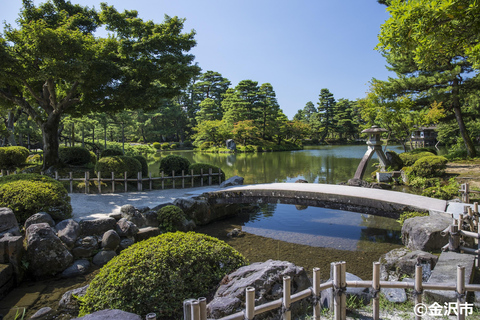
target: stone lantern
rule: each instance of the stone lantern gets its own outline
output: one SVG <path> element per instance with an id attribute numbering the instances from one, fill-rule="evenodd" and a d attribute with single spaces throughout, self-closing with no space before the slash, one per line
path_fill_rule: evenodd
<path id="1" fill-rule="evenodd" d="M 382 147 L 381 134 L 388 131 L 387 129 L 381 128 L 375 125 L 370 128 L 363 130 L 362 133 L 367 133 L 369 137 L 367 144 L 368 148 L 359 165 L 356 171 L 354 178 L 357 179 L 362 179 L 366 169 L 369 160 L 370 160 L 374 153 L 377 153 L 379 160 L 381 166 L 384 171 L 387 161 L 384 153 Z"/>

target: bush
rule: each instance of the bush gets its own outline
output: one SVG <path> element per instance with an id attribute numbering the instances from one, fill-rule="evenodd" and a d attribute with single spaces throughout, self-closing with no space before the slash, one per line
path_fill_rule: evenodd
<path id="1" fill-rule="evenodd" d="M 137 155 L 139 156 L 134 156 L 132 157 L 136 159 L 140 162 L 141 166 L 142 177 L 148 177 L 149 170 L 148 169 L 148 164 L 146 158 L 143 156 Z"/>
<path id="2" fill-rule="evenodd" d="M 84 148 L 80 147 L 67 147 L 59 149 L 59 158 L 62 163 L 67 165 L 71 165 L 78 166 L 85 165 L 91 162 L 91 158 L 90 151 Z"/>
<path id="3" fill-rule="evenodd" d="M 458 182 L 456 182 L 455 178 L 450 178 L 449 183 L 443 186 L 439 183 L 438 182 L 437 186 L 428 188 L 423 191 L 422 196 L 424 196 L 445 200 L 451 200 L 457 198 L 459 193 L 459 186 Z"/>
<path id="4" fill-rule="evenodd" d="M 97 156 L 96 155 L 93 151 L 89 151 L 90 155 L 90 161 L 92 164 L 96 164 L 97 160 Z"/>
<path id="5" fill-rule="evenodd" d="M 439 156 L 435 156 L 431 156 L 423 157 L 416 161 L 412 167 L 412 173 L 417 176 L 422 177 L 430 177 L 439 176 L 443 175 L 445 171 L 446 165 L 448 161 L 445 157 Z"/>
<path id="6" fill-rule="evenodd" d="M 40 212 L 45 212 L 51 215 L 54 220 L 63 220 L 71 217 L 72 209 L 69 196 L 64 186 L 59 182 L 50 177 L 36 174 L 17 174 L 0 177 L 0 207 L 7 207 L 13 210 L 19 223 L 23 224 L 31 215 Z"/>
<path id="7" fill-rule="evenodd" d="M 159 209 L 157 213 L 157 217 L 159 224 L 165 231 L 170 232 L 180 231 L 183 224 L 186 219 L 186 217 L 182 209 L 174 205 L 169 205 Z"/>
<path id="8" fill-rule="evenodd" d="M 140 162 L 136 159 L 132 157 L 124 156 L 111 156 L 109 157 L 103 157 L 99 159 L 95 168 L 96 172 L 103 172 L 103 174 L 109 176 L 113 171 L 116 177 L 123 177 L 125 172 L 127 172 L 127 177 L 132 178 L 137 178 L 137 173 L 142 171 L 142 166 Z"/>
<path id="9" fill-rule="evenodd" d="M 188 174 L 190 174 L 193 169 L 194 176 L 195 175 L 197 175 L 201 173 L 201 169 L 203 169 L 203 174 L 208 174 L 210 168 L 212 169 L 212 173 L 217 173 L 221 170 L 221 180 L 225 182 L 225 173 L 218 167 L 210 164 L 202 163 L 194 163 L 189 166 L 188 170 Z M 212 183 L 215 184 L 219 184 L 219 176 L 212 176 Z M 203 180 L 204 185 L 208 184 L 208 176 L 202 178 Z"/>
<path id="10" fill-rule="evenodd" d="M 153 312 L 157 314 L 157 319 L 177 319 L 182 318 L 184 300 L 192 297 L 209 296 L 225 275 L 246 264 L 245 258 L 234 249 L 222 241 L 202 234 L 177 232 L 163 234 L 135 244 L 122 251 L 120 255 L 113 259 L 104 266 L 91 282 L 86 294 L 82 299 L 79 316 L 103 309 L 118 309 L 138 314 L 143 317 L 147 314 Z"/>
<path id="11" fill-rule="evenodd" d="M 163 143 L 161 145 L 162 150 L 165 150 L 170 148 L 170 144 L 167 142 Z"/>
<path id="12" fill-rule="evenodd" d="M 159 142 L 155 142 L 152 144 L 153 148 L 155 148 L 156 150 L 160 150 L 161 148 L 161 144 Z"/>
<path id="13" fill-rule="evenodd" d="M 437 151 L 436 148 L 432 147 L 421 147 L 423 148 L 418 148 L 414 149 L 409 152 L 411 154 L 416 154 L 424 152 L 429 152 L 435 154 L 433 155 L 437 155 Z"/>
<path id="14" fill-rule="evenodd" d="M 172 171 L 175 171 L 175 175 L 181 175 L 182 173 L 182 169 L 186 173 L 187 173 L 190 165 L 190 161 L 186 158 L 182 156 L 174 155 L 169 155 L 161 159 L 160 164 L 159 171 L 161 172 L 163 171 L 165 175 L 170 176 L 172 173 Z"/>
<path id="15" fill-rule="evenodd" d="M 106 149 L 102 151 L 100 155 L 100 158 L 106 157 L 119 156 L 123 156 L 123 154 L 122 150 L 116 149 Z"/>
<path id="16" fill-rule="evenodd" d="M 37 164 L 41 162 L 42 162 L 42 158 L 40 154 L 32 154 L 27 157 L 26 162 L 30 164 Z"/>
<path id="17" fill-rule="evenodd" d="M 0 169 L 12 169 L 18 166 L 24 165 L 29 154 L 29 152 L 27 148 L 19 146 L 10 146 L 8 147 L 0 147 Z"/>
<path id="18" fill-rule="evenodd" d="M 206 150 L 214 146 L 213 142 L 209 141 L 206 141 L 204 142 L 199 145 L 199 149 L 202 150 Z"/>
<path id="19" fill-rule="evenodd" d="M 177 149 L 177 144 L 173 143 L 174 144 L 170 145 L 170 148 L 173 149 Z"/>
<path id="20" fill-rule="evenodd" d="M 182 147 L 186 147 L 188 148 L 193 147 L 193 145 L 191 141 L 189 140 L 185 140 L 182 145 L 184 146 Z"/>
<path id="21" fill-rule="evenodd" d="M 445 155 L 446 158 L 451 161 L 458 160 L 464 160 L 468 158 L 468 154 L 466 150 L 462 149 L 463 150 L 455 150 L 449 151 L 447 155 Z"/>
<path id="22" fill-rule="evenodd" d="M 404 164 L 404 166 L 411 166 L 418 160 L 423 157 L 430 156 L 434 156 L 434 154 L 429 152 L 421 152 L 419 153 L 413 153 L 415 154 L 409 153 L 403 153 L 399 154 L 399 155 L 402 160 Z"/>

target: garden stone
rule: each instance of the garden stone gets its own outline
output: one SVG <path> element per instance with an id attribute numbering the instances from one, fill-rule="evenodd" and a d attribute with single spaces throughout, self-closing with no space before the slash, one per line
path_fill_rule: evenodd
<path id="1" fill-rule="evenodd" d="M 407 298 L 406 294 L 405 289 L 392 288 L 381 288 L 380 290 L 383 295 L 384 293 L 385 298 L 389 301 L 395 303 L 402 303 L 406 302 Z"/>
<path id="2" fill-rule="evenodd" d="M 80 226 L 75 220 L 71 219 L 60 221 L 55 227 L 57 231 L 57 235 L 68 248 L 71 249 L 73 248 L 78 237 L 80 233 Z"/>
<path id="3" fill-rule="evenodd" d="M 28 319 L 33 320 L 37 320 L 41 319 L 43 320 L 50 319 L 54 319 L 57 314 L 57 312 L 56 311 L 49 307 L 45 307 L 40 309 Z"/>
<path id="4" fill-rule="evenodd" d="M 112 259 L 117 255 L 115 251 L 107 250 L 103 251 L 98 252 L 95 256 L 94 256 L 92 261 L 93 263 L 94 264 L 98 266 L 102 266 L 109 262 Z"/>
<path id="5" fill-rule="evenodd" d="M 97 311 L 79 318 L 74 318 L 77 320 L 142 320 L 142 319 L 139 315 L 119 310 L 113 310 L 107 309 L 105 310 Z"/>
<path id="6" fill-rule="evenodd" d="M 72 250 L 72 254 L 73 254 L 75 258 L 88 258 L 92 256 L 97 249 L 98 251 L 98 242 L 96 238 L 96 237 L 91 236 L 87 236 L 87 237 L 80 238 L 76 240 L 75 246 Z"/>
<path id="7" fill-rule="evenodd" d="M 116 224 L 115 230 L 120 237 L 130 237 L 134 236 L 138 233 L 139 229 L 134 223 L 124 218 L 121 218 Z"/>
<path id="8" fill-rule="evenodd" d="M 444 245 L 448 243 L 448 236 L 441 236 L 441 232 L 447 228 L 452 222 L 452 218 L 447 215 L 438 214 L 435 215 L 419 217 L 415 217 L 405 220 L 402 230 L 402 240 L 405 246 L 412 250 L 433 251 L 441 249 Z"/>
<path id="9" fill-rule="evenodd" d="M 371 187 L 371 184 L 366 181 L 357 178 L 353 178 L 348 180 L 347 185 L 352 186 L 358 187 L 369 188 Z"/>
<path id="10" fill-rule="evenodd" d="M 89 286 L 90 285 L 86 285 L 86 286 L 71 290 L 70 290 L 63 294 L 63 295 L 59 303 L 59 309 L 60 311 L 72 314 L 78 314 L 79 308 L 79 301 L 73 296 L 83 297 L 86 293 Z"/>
<path id="11" fill-rule="evenodd" d="M 37 278 L 38 277 L 49 275 L 53 275 L 66 269 L 73 262 L 73 257 L 61 240 L 56 235 L 51 227 L 46 223 L 30 225 L 26 231 L 26 251 L 27 259 L 30 263 L 29 268 Z"/>
<path id="12" fill-rule="evenodd" d="M 19 229 L 17 220 L 13 211 L 9 208 L 0 208 L 0 239 L 4 236 L 20 236 L 21 234 Z"/>
<path id="13" fill-rule="evenodd" d="M 120 251 L 125 249 L 130 246 L 134 244 L 136 242 L 132 239 L 126 238 L 127 239 L 122 239 L 120 242 L 119 249 Z"/>
<path id="14" fill-rule="evenodd" d="M 265 262 L 254 263 L 250 265 L 242 267 L 224 277 L 219 287 L 215 293 L 214 298 L 207 306 L 208 316 L 214 318 L 219 318 L 245 309 L 245 288 L 249 286 L 255 287 L 256 291 L 255 303 L 258 305 L 281 298 L 283 295 L 283 276 L 291 276 L 291 293 L 294 294 L 310 287 L 310 282 L 304 269 L 286 261 L 281 261 L 269 260 Z M 277 309 L 257 316 L 254 319 L 281 319 L 281 310 Z M 291 305 L 292 313 L 292 318 L 302 313 L 306 312 L 302 307 L 309 307 L 299 302 Z"/>
<path id="15" fill-rule="evenodd" d="M 147 227 L 139 229 L 139 231 L 136 235 L 136 240 L 137 242 L 151 238 L 157 236 L 161 234 L 161 232 L 159 228 L 150 227 Z"/>
<path id="16" fill-rule="evenodd" d="M 123 217 L 122 216 L 120 212 L 114 212 L 116 213 L 112 213 L 108 214 L 108 218 L 109 217 L 113 218 L 118 221 L 119 220 Z"/>
<path id="17" fill-rule="evenodd" d="M 116 249 L 120 243 L 120 236 L 114 230 L 110 230 L 105 233 L 104 234 L 102 238 L 101 245 L 104 250 L 116 250 Z"/>
<path id="18" fill-rule="evenodd" d="M 56 226 L 55 225 L 55 223 L 51 216 L 48 213 L 42 212 L 31 215 L 27 220 L 26 219 L 24 226 L 26 230 L 30 225 L 40 223 L 47 223 L 52 227 Z"/>
<path id="19" fill-rule="evenodd" d="M 303 179 L 298 179 L 294 182 L 297 183 L 308 183 L 308 181 Z"/>
<path id="20" fill-rule="evenodd" d="M 146 226 L 151 227 L 159 227 L 159 224 L 157 216 L 157 211 L 150 210 L 143 213 L 145 220 L 145 222 Z"/>
<path id="21" fill-rule="evenodd" d="M 60 276 L 63 278 L 70 278 L 74 277 L 88 273 L 89 269 L 91 265 L 89 261 L 84 259 L 80 260 L 74 261 L 73 265 L 64 270 Z"/>
<path id="22" fill-rule="evenodd" d="M 220 184 L 220 188 L 223 188 L 231 186 L 239 185 L 243 185 L 244 181 L 244 178 L 236 175 L 228 179 Z"/>
<path id="23" fill-rule="evenodd" d="M 418 250 L 412 251 L 407 248 L 397 248 L 381 256 L 379 260 L 381 264 L 380 270 L 380 276 L 382 281 L 397 281 L 406 275 L 409 277 L 415 277 L 415 272 L 416 264 L 419 263 L 423 266 L 423 276 L 422 274 L 423 281 L 427 281 L 430 276 L 433 269 L 438 261 L 438 257 L 430 253 Z"/>
<path id="24" fill-rule="evenodd" d="M 146 226 L 146 220 L 142 213 L 132 205 L 125 205 L 121 207 L 120 211 L 122 215 L 122 218 L 124 218 L 134 223 L 137 227 L 141 228 L 145 226 Z"/>
<path id="25" fill-rule="evenodd" d="M 226 145 L 227 149 L 235 151 L 236 149 L 236 144 L 233 139 L 230 139 L 226 140 Z"/>
<path id="26" fill-rule="evenodd" d="M 86 236 L 103 235 L 106 231 L 114 229 L 116 224 L 116 220 L 114 218 L 108 217 L 94 218 L 89 217 L 81 219 L 79 222 L 80 228 L 80 233 L 82 236 Z"/>
<path id="27" fill-rule="evenodd" d="M 403 161 L 400 157 L 396 152 L 388 151 L 384 153 L 387 161 L 386 163 L 386 167 L 390 167 L 393 171 L 397 171 L 401 170 L 404 166 Z"/>
<path id="28" fill-rule="evenodd" d="M 174 201 L 174 205 L 178 207 L 183 210 L 188 219 L 194 221 L 196 225 L 205 225 L 213 221 L 219 220 L 227 217 L 234 216 L 238 213 L 240 209 L 245 207 L 241 204 L 222 204 L 212 205 L 207 201 L 205 197 L 199 196 L 198 197 L 178 198 Z"/>

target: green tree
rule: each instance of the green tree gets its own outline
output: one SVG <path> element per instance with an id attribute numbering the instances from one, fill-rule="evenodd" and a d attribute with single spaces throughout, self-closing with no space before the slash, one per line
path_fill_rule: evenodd
<path id="1" fill-rule="evenodd" d="M 203 121 L 212 120 L 221 120 L 223 116 L 223 113 L 220 106 L 218 105 L 216 101 L 210 98 L 207 98 L 201 102 L 200 105 L 200 109 L 197 113 L 196 118 L 197 123 L 199 123 Z"/>
<path id="2" fill-rule="evenodd" d="M 334 119 L 335 127 L 335 132 L 339 135 L 339 139 L 348 138 L 354 139 L 355 135 L 359 133 L 359 124 L 356 120 L 356 115 L 355 102 L 341 98 L 335 105 Z"/>
<path id="3" fill-rule="evenodd" d="M 203 97 L 202 101 L 208 98 L 214 100 L 217 105 L 220 105 L 224 95 L 231 84 L 231 83 L 228 79 L 223 77 L 220 73 L 212 71 L 207 71 L 201 74 L 198 80 L 199 81 L 194 84 L 194 88 L 199 96 Z"/>
<path id="4" fill-rule="evenodd" d="M 325 140 L 334 127 L 334 115 L 336 102 L 332 93 L 327 89 L 325 88 L 320 91 L 318 106 L 318 112 L 320 120 L 321 125 L 323 130 L 322 131 L 321 141 Z"/>
<path id="5" fill-rule="evenodd" d="M 276 120 L 280 112 L 282 112 L 276 98 L 276 95 L 271 84 L 269 83 L 265 83 L 260 86 L 258 93 L 258 106 L 257 108 L 259 116 L 256 121 L 257 125 L 260 129 L 262 139 L 264 139 L 268 136 L 272 136 L 274 131 L 276 130 L 275 126 Z"/>
<path id="6" fill-rule="evenodd" d="M 234 128 L 222 120 L 209 120 L 198 123 L 199 124 L 193 129 L 197 132 L 192 136 L 195 140 L 196 144 L 198 144 L 202 141 L 210 141 L 217 145 L 222 145 L 225 141 L 231 137 L 231 130 Z"/>
<path id="7" fill-rule="evenodd" d="M 255 139 L 258 138 L 258 132 L 257 128 L 254 124 L 254 120 L 243 120 L 245 121 L 240 121 L 234 124 L 233 128 L 232 133 L 235 139 L 242 141 L 244 146 L 245 146 L 250 142 Z"/>
<path id="8" fill-rule="evenodd" d="M 97 111 L 133 109 L 155 106 L 159 99 L 175 97 L 200 70 L 192 64 L 194 56 L 186 54 L 195 44 L 193 32 L 181 34 L 184 20 L 167 16 L 162 24 L 140 20 L 136 11 L 118 12 L 115 8 L 102 3 L 100 12 L 62 0 L 49 1 L 36 7 L 32 0 L 23 0 L 23 6 L 18 19 L 18 30 L 7 24 L 0 38 L 0 96 L 20 107 L 38 124 L 42 131 L 44 150 L 44 169 L 58 164 L 58 130 L 63 114 L 82 115 L 93 109 Z M 93 34 L 102 25 L 110 34 L 106 39 Z"/>

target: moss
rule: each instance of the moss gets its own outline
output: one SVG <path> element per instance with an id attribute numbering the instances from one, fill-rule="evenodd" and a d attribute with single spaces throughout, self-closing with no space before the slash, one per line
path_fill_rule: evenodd
<path id="1" fill-rule="evenodd" d="M 406 211 L 402 213 L 397 221 L 398 222 L 403 226 L 405 220 L 415 217 L 427 216 L 430 215 L 426 212 L 415 212 L 417 211 L 409 212 Z"/>
<path id="2" fill-rule="evenodd" d="M 118 309 L 138 314 L 144 316 L 151 312 L 157 313 L 157 319 L 178 319 L 182 317 L 184 299 L 209 295 L 225 275 L 246 264 L 245 258 L 234 249 L 222 241 L 202 234 L 177 232 L 164 234 L 132 245 L 104 266 L 92 281 L 82 301 L 79 316 L 103 309 Z"/>
<path id="3" fill-rule="evenodd" d="M 91 162 L 91 156 L 90 151 L 84 148 L 80 147 L 67 147 L 59 149 L 59 158 L 61 162 L 65 164 L 70 165 L 78 166 L 85 165 Z"/>
<path id="4" fill-rule="evenodd" d="M 112 173 L 113 171 L 116 177 L 123 177 L 125 172 L 127 172 L 127 177 L 132 178 L 137 178 L 137 173 L 142 171 L 142 166 L 140 162 L 136 159 L 132 157 L 122 156 L 112 156 L 110 157 L 103 157 L 98 160 L 96 167 L 96 172 L 103 172 L 103 176 L 106 176 Z"/>
<path id="5" fill-rule="evenodd" d="M 12 169 L 19 166 L 23 165 L 26 161 L 29 154 L 29 150 L 24 147 L 16 146 L 10 146 L 8 147 L 0 147 L 0 169 Z"/>
<path id="6" fill-rule="evenodd" d="M 182 209 L 174 205 L 169 205 L 159 209 L 157 213 L 157 217 L 159 224 L 164 230 L 168 232 L 173 232 L 178 231 L 182 228 L 183 222 L 187 219 Z"/>
<path id="7" fill-rule="evenodd" d="M 169 155 L 161 159 L 159 170 L 161 172 L 163 171 L 165 175 L 170 176 L 173 170 L 175 173 L 175 175 L 180 175 L 182 174 L 182 170 L 186 173 L 187 173 L 190 165 L 190 161 L 186 158 L 182 156 L 174 155 Z"/>
<path id="8" fill-rule="evenodd" d="M 36 174 L 17 174 L 0 178 L 0 207 L 7 207 L 13 210 L 19 222 L 22 223 L 32 215 L 39 212 L 46 212 L 50 214 L 54 220 L 62 220 L 71 217 L 72 209 L 67 191 L 61 183 L 49 177 Z"/>

